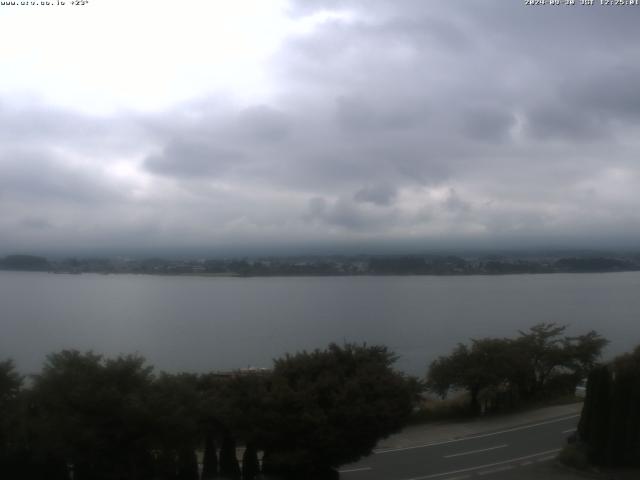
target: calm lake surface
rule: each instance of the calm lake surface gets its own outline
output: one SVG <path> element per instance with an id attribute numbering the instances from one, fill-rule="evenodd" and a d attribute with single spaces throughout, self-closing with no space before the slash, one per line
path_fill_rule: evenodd
<path id="1" fill-rule="evenodd" d="M 611 341 L 606 353 L 608 357 L 628 350 L 640 343 L 640 273 L 434 277 L 430 276 L 388 277 L 235 278 L 188 277 L 0 272 L 0 360 L 11 356 L 24 373 L 38 371 L 47 354 L 67 347 L 110 354 L 139 352 L 158 368 L 170 371 L 226 370 L 251 366 L 271 366 L 271 360 L 288 352 L 325 346 L 331 342 L 363 342 L 387 345 L 401 356 L 396 367 L 407 372 L 422 375 L 430 360 L 472 337 L 512 336 L 538 322 L 557 322 L 570 324 L 569 333 L 582 333 L 594 328 Z"/>

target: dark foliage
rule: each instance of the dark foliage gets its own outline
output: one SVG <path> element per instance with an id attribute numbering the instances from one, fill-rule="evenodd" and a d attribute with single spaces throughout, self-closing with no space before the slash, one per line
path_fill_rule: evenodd
<path id="1" fill-rule="evenodd" d="M 211 480 L 216 477 L 218 470 L 218 461 L 214 436 L 209 432 L 205 437 L 205 441 L 203 459 L 203 463 L 202 480 Z"/>
<path id="2" fill-rule="evenodd" d="M 404 377 L 390 369 L 395 357 L 384 347 L 344 346 L 331 345 L 327 350 L 299 354 L 276 360 L 274 371 L 249 374 L 155 374 L 142 358 L 133 355 L 109 359 L 90 352 L 64 351 L 51 355 L 28 389 L 22 389 L 22 379 L 9 361 L 0 363 L 0 470 L 10 478 L 68 480 L 71 468 L 75 480 L 198 480 L 197 450 L 204 449 L 203 479 L 224 478 L 241 479 L 241 470 L 236 454 L 236 441 L 246 447 L 243 459 L 243 479 L 255 479 L 260 473 L 258 450 L 265 452 L 265 469 L 280 476 L 294 475 L 298 478 L 334 478 L 336 467 L 369 453 L 379 439 L 402 427 L 410 413 L 418 390 L 416 381 Z M 218 457 L 215 443 L 221 444 Z"/>
<path id="3" fill-rule="evenodd" d="M 187 448 L 182 448 L 178 455 L 178 463 L 177 480 L 199 480 L 197 458 L 194 450 Z"/>
<path id="4" fill-rule="evenodd" d="M 354 461 L 371 452 L 378 440 L 400 429 L 410 415 L 418 389 L 417 383 L 392 370 L 391 366 L 396 358 L 384 347 L 371 347 L 351 345 L 340 346 L 333 344 L 326 350 L 301 353 L 276 360 L 269 391 L 267 413 L 262 420 L 262 444 L 265 450 L 264 465 L 269 472 L 294 472 L 304 468 L 305 475 L 330 470 L 342 464 Z"/>
<path id="5" fill-rule="evenodd" d="M 372 273 L 379 274 L 423 274 L 429 272 L 427 264 L 423 258 L 415 257 L 381 257 L 379 258 L 374 258 L 369 261 L 369 268 Z"/>
<path id="6" fill-rule="evenodd" d="M 242 463 L 242 480 L 254 480 L 260 472 L 260 467 L 256 448 L 254 444 L 248 443 L 243 454 Z"/>
<path id="7" fill-rule="evenodd" d="M 10 255 L 0 260 L 0 267 L 9 270 L 45 271 L 49 269 L 49 263 L 46 258 L 29 255 Z"/>
<path id="8" fill-rule="evenodd" d="M 443 397 L 453 388 L 466 390 L 470 394 L 470 413 L 477 413 L 482 410 L 510 408 L 523 400 L 527 401 L 561 396 L 574 391 L 577 383 L 583 379 L 593 367 L 607 341 L 593 331 L 577 337 L 562 336 L 567 327 L 550 323 L 543 323 L 534 326 L 515 339 L 501 338 L 472 339 L 470 345 L 459 344 L 450 355 L 440 357 L 430 364 L 427 376 L 427 386 L 433 392 Z"/>
<path id="9" fill-rule="evenodd" d="M 640 346 L 633 353 L 620 356 L 609 366 L 603 366 L 593 370 L 589 377 L 585 401 L 578 429 L 579 439 L 585 447 L 590 461 L 596 465 L 613 466 L 640 466 Z"/>
<path id="10" fill-rule="evenodd" d="M 236 480 L 240 478 L 240 468 L 238 460 L 236 456 L 236 443 L 234 439 L 230 434 L 226 434 L 223 439 L 220 451 L 219 473 L 221 478 L 232 480 Z"/>
<path id="11" fill-rule="evenodd" d="M 601 272 L 622 271 L 634 269 L 636 265 L 628 260 L 620 260 L 615 258 L 595 257 L 588 258 L 564 258 L 557 261 L 555 265 L 557 269 L 561 271 L 581 273 L 586 272 Z"/>
<path id="12" fill-rule="evenodd" d="M 131 477 L 144 469 L 146 453 L 151 445 L 151 427 L 153 420 L 147 407 L 152 370 L 144 365 L 144 360 L 138 357 L 126 357 L 103 361 L 102 357 L 91 353 L 83 354 L 71 350 L 49 356 L 42 373 L 35 378 L 33 390 L 33 411 L 28 420 L 45 452 L 55 458 L 64 458 L 75 466 L 75 479 L 87 478 L 96 479 L 118 476 Z"/>

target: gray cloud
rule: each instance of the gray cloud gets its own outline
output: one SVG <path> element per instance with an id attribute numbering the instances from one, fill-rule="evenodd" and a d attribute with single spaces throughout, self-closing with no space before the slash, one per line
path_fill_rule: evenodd
<path id="1" fill-rule="evenodd" d="M 47 219 L 40 217 L 28 217 L 20 221 L 20 225 L 25 227 L 29 229 L 38 230 L 44 230 L 52 228 L 53 226 Z"/>
<path id="2" fill-rule="evenodd" d="M 5 150 L 0 153 L 0 195 L 5 197 L 9 195 L 29 201 L 41 201 L 45 202 L 58 201 L 69 203 L 98 204 L 117 199 L 125 193 L 115 185 L 110 185 L 103 179 L 98 171 L 82 166 L 72 167 L 45 149 L 34 149 L 26 148 Z"/>
<path id="3" fill-rule="evenodd" d="M 640 9 L 592 7 L 527 8 L 518 2 L 480 1 L 474 3 L 364 0 L 292 1 L 290 14 L 297 19 L 321 10 L 349 11 L 351 17 L 329 19 L 316 25 L 311 32 L 290 36 L 270 61 L 267 72 L 277 91 L 254 104 L 240 103 L 220 93 L 206 94 L 162 112 L 144 113 L 121 112 L 100 118 L 46 105 L 42 102 L 0 99 L 0 224 L 5 242 L 93 242 L 168 245 L 219 245 L 240 242 L 336 242 L 349 239 L 396 242 L 455 238 L 459 240 L 535 238 L 546 243 L 591 235 L 604 230 L 631 240 L 640 235 L 640 212 L 637 132 L 640 125 L 638 25 Z M 92 207 L 100 220 L 85 221 Z"/>
<path id="4" fill-rule="evenodd" d="M 450 188 L 446 199 L 443 203 L 444 208 L 449 211 L 455 213 L 468 213 L 471 209 L 471 204 L 460 197 L 454 188 Z"/>
<path id="5" fill-rule="evenodd" d="M 490 142 L 498 142 L 509 139 L 510 129 L 516 124 L 516 118 L 512 112 L 501 110 L 495 107 L 483 108 L 478 107 L 467 110 L 464 116 L 462 133 L 471 139 Z"/>
<path id="6" fill-rule="evenodd" d="M 7 101 L 0 96 L 0 149 L 17 148 L 28 148 L 33 149 L 41 147 L 45 149 L 55 146 L 59 149 L 67 149 L 82 154 L 88 154 L 97 159 L 103 159 L 102 151 L 111 158 L 114 153 L 127 154 L 136 151 L 150 140 L 145 127 L 138 119 L 130 115 L 121 115 L 116 119 L 88 115 L 40 103 L 32 99 Z"/>
<path id="7" fill-rule="evenodd" d="M 369 101 L 356 97 L 338 97 L 336 101 L 338 123 L 345 131 L 345 133 L 351 135 L 359 133 L 365 133 L 372 130 L 392 132 L 414 127 L 428 118 L 428 111 L 425 106 L 417 105 L 400 98 L 395 98 L 392 105 L 385 105 L 373 99 Z"/>
<path id="8" fill-rule="evenodd" d="M 371 186 L 367 186 L 357 191 L 354 196 L 354 200 L 358 202 L 371 203 L 380 206 L 387 206 L 393 203 L 396 197 L 397 193 L 396 189 L 394 187 L 387 184 L 378 184 Z"/>
<path id="9" fill-rule="evenodd" d="M 393 226 L 398 220 L 396 211 L 383 211 L 365 206 L 346 198 L 339 198 L 332 203 L 327 202 L 323 197 L 314 197 L 309 200 L 308 205 L 308 211 L 305 218 L 318 222 L 330 228 L 337 227 L 348 232 L 375 233 L 379 228 L 383 227 L 388 228 Z"/>
<path id="10" fill-rule="evenodd" d="M 569 85 L 565 86 L 566 95 L 572 99 L 574 105 L 582 105 L 604 116 L 614 119 L 639 122 L 640 118 L 640 97 L 637 93 L 637 86 L 640 81 L 640 67 L 636 64 L 620 64 L 600 72 L 595 72 L 585 81 L 576 88 L 572 89 Z"/>
<path id="11" fill-rule="evenodd" d="M 243 110 L 239 115 L 238 130 L 254 140 L 266 142 L 278 142 L 282 141 L 288 136 L 290 129 L 290 123 L 285 114 L 265 105 L 260 105 Z"/>
<path id="12" fill-rule="evenodd" d="M 145 168 L 154 173 L 178 177 L 216 177 L 225 173 L 243 160 L 244 156 L 241 152 L 229 149 L 221 148 L 216 145 L 186 141 L 175 141 L 168 144 L 160 155 L 154 155 L 147 158 L 144 163 Z"/>

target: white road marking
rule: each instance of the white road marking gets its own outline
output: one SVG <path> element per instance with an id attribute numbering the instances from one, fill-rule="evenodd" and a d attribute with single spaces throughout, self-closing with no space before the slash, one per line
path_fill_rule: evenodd
<path id="1" fill-rule="evenodd" d="M 561 449 L 555 449 L 510 459 L 503 461 L 471 467 L 458 470 L 417 477 L 412 477 L 405 480 L 423 480 L 462 473 L 503 465 L 517 462 L 531 458 L 559 452 Z"/>
<path id="2" fill-rule="evenodd" d="M 541 458 L 537 459 L 536 462 L 544 462 L 549 461 L 555 459 L 555 455 L 550 455 L 552 456 L 548 456 Z"/>
<path id="3" fill-rule="evenodd" d="M 444 441 L 424 444 L 406 447 L 384 449 L 378 450 L 374 450 L 374 454 L 383 454 L 416 449 L 465 441 L 488 437 L 510 432 L 522 430 L 559 422 L 579 417 L 579 414 L 573 415 L 529 425 L 521 426 L 485 434 L 473 435 L 467 437 Z"/>
<path id="4" fill-rule="evenodd" d="M 370 467 L 359 467 L 361 468 L 357 468 L 349 469 L 339 470 L 339 473 L 347 473 L 363 471 L 368 471 L 373 469 Z"/>
<path id="5" fill-rule="evenodd" d="M 496 473 L 513 469 L 515 467 L 512 465 L 508 465 L 506 466 L 499 467 L 492 469 L 479 472 L 478 471 L 478 475 L 486 475 Z"/>
<path id="6" fill-rule="evenodd" d="M 445 455 L 444 458 L 450 458 L 479 453 L 483 452 L 497 449 L 504 448 L 508 446 L 507 444 L 502 444 L 504 445 L 501 445 L 480 449 L 465 452 L 454 454 L 449 455 Z"/>
<path id="7" fill-rule="evenodd" d="M 574 432 L 578 429 L 576 428 L 571 428 L 573 429 L 568 429 L 561 432 L 561 433 L 565 434 Z"/>

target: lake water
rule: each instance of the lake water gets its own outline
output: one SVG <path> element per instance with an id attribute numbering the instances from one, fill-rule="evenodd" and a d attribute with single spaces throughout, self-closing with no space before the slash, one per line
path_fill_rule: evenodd
<path id="1" fill-rule="evenodd" d="M 139 352 L 159 369 L 201 371 L 270 366 L 272 359 L 289 352 L 326 346 L 329 342 L 363 342 L 387 345 L 401 356 L 396 367 L 407 372 L 422 375 L 430 360 L 472 337 L 517 335 L 517 331 L 539 322 L 556 322 L 570 324 L 569 333 L 582 333 L 594 328 L 611 341 L 606 356 L 621 353 L 640 343 L 640 273 L 435 277 L 431 276 L 385 277 L 240 278 L 187 277 L 0 272 L 0 359 L 12 357 L 22 372 L 37 372 L 47 354 L 67 347 L 110 354 Z"/>

